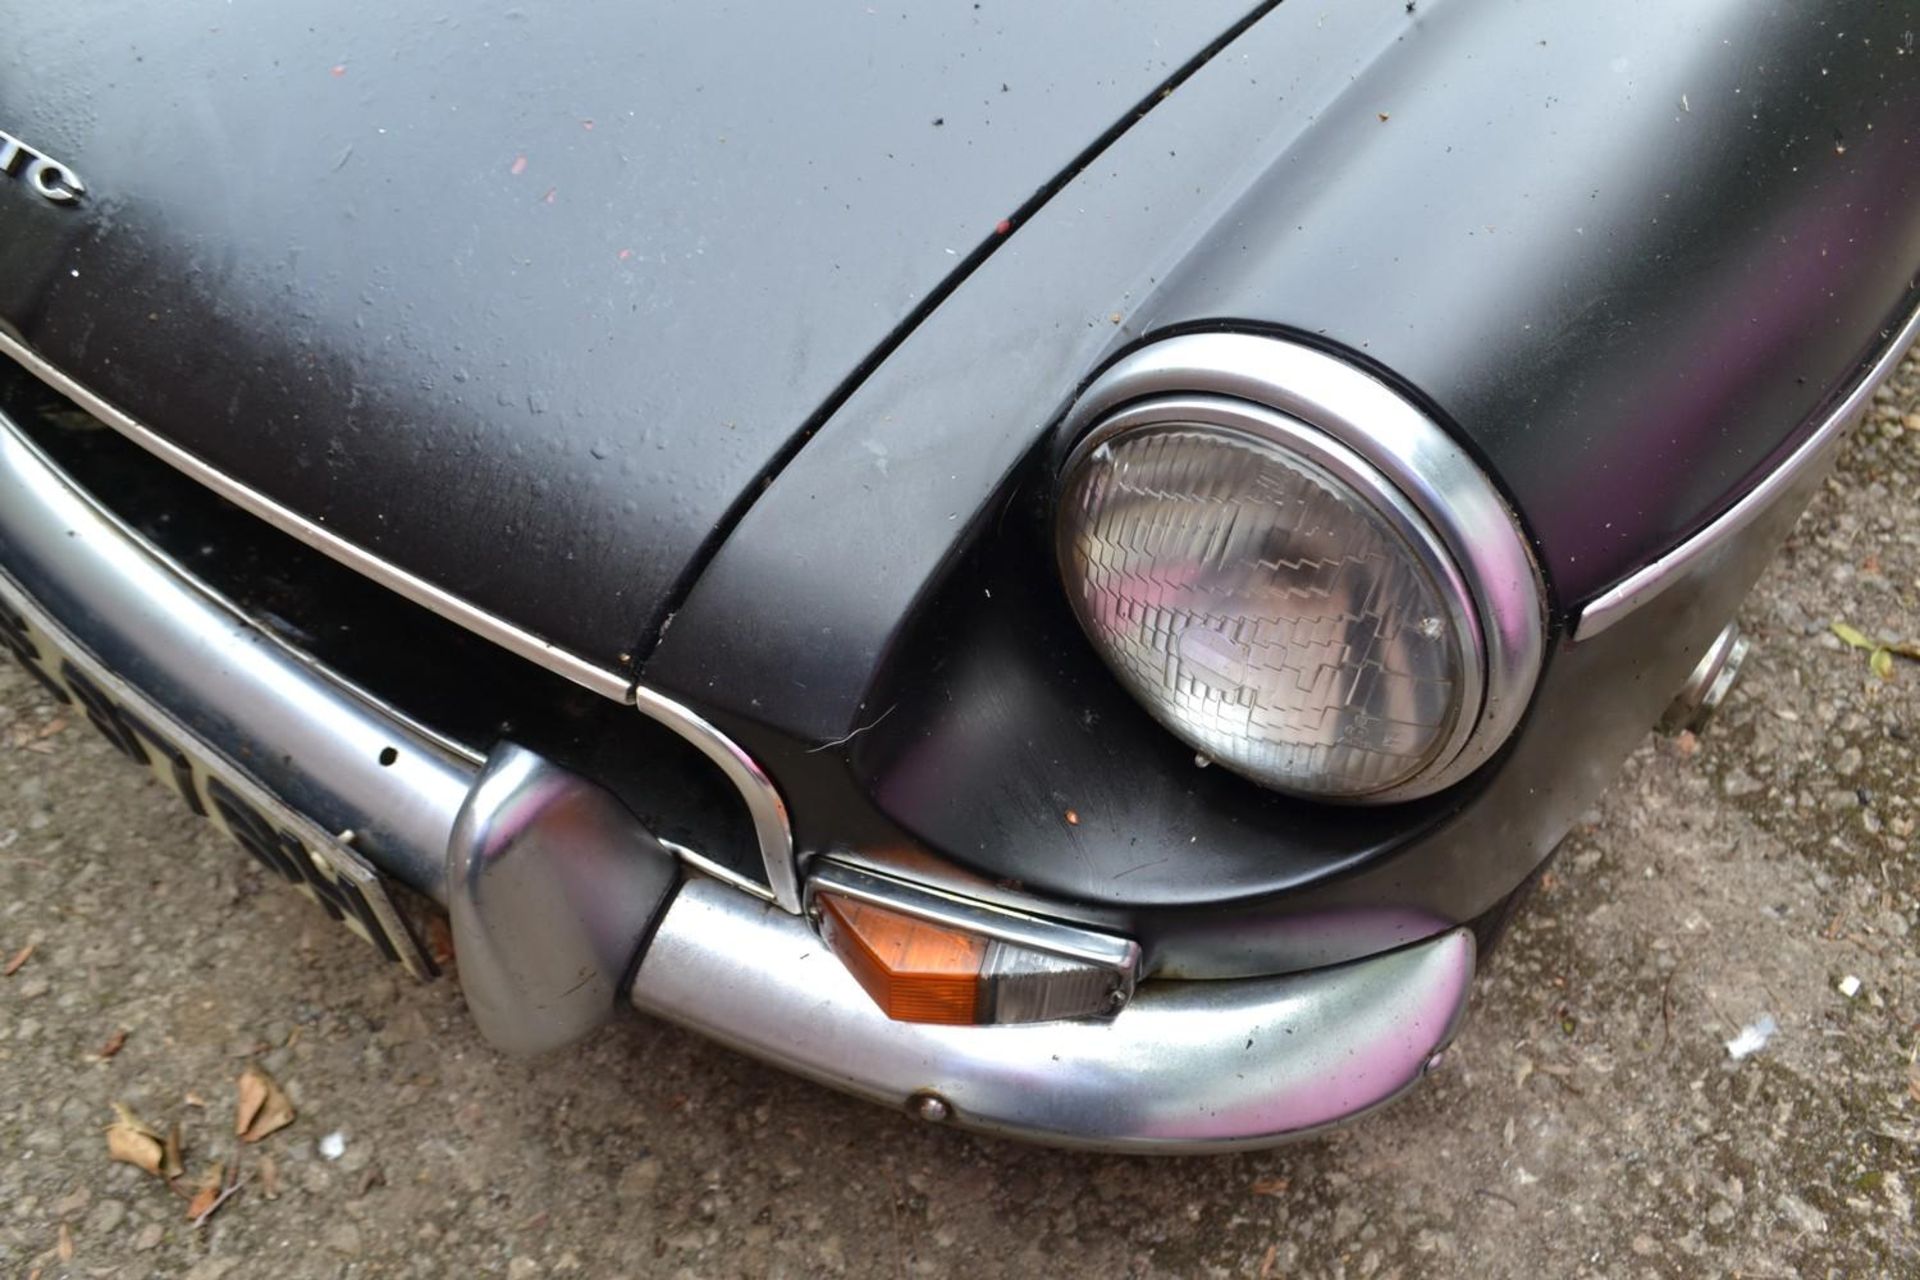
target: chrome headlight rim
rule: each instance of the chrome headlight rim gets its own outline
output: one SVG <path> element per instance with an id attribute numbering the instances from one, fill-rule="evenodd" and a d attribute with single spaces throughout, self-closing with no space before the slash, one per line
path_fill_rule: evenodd
<path id="1" fill-rule="evenodd" d="M 1443 587 L 1461 643 L 1466 688 L 1445 744 L 1419 773 L 1391 786 L 1352 796 L 1307 796 L 1325 802 L 1379 804 L 1413 799 L 1443 790 L 1474 772 L 1507 742 L 1529 704 L 1544 656 L 1547 612 L 1543 582 L 1520 522 L 1491 481 L 1462 446 L 1418 405 L 1379 379 L 1341 358 L 1295 341 L 1265 335 L 1219 332 L 1168 337 L 1129 354 L 1093 380 L 1063 421 L 1064 438 L 1075 443 L 1056 478 L 1057 494 L 1090 451 L 1125 431 L 1178 426 L 1203 412 L 1208 425 L 1238 431 L 1305 456 L 1355 489 L 1418 551 L 1423 565 Z"/>

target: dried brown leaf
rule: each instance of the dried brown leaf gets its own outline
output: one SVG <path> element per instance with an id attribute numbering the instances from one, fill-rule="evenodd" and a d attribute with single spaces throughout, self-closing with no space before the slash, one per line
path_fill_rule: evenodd
<path id="1" fill-rule="evenodd" d="M 1910 1064 L 1908 1069 L 1907 1082 L 1909 1094 L 1916 1102 L 1920 1102 L 1920 1064 Z"/>
<path id="2" fill-rule="evenodd" d="M 176 1121 L 171 1127 L 164 1145 L 162 1167 L 162 1175 L 170 1181 L 184 1175 L 183 1148 L 183 1138 L 181 1125 Z"/>
<path id="3" fill-rule="evenodd" d="M 271 1155 L 262 1155 L 259 1160 L 257 1169 L 263 1196 L 269 1200 L 277 1200 L 280 1193 L 280 1182 L 277 1163 Z"/>
<path id="4" fill-rule="evenodd" d="M 186 1210 L 188 1220 L 197 1224 L 200 1219 L 210 1214 L 220 1201 L 225 1182 L 225 1165 L 216 1161 L 201 1178 Z"/>
<path id="5" fill-rule="evenodd" d="M 69 1227 L 64 1222 L 59 1225 L 56 1247 L 56 1253 L 59 1260 L 64 1264 L 72 1261 L 74 1254 L 74 1246 Z"/>
<path id="6" fill-rule="evenodd" d="M 125 1029 L 117 1029 L 107 1040 L 97 1052 L 97 1057 L 103 1060 L 110 1059 L 117 1055 L 124 1046 L 128 1038 L 129 1032 Z"/>
<path id="7" fill-rule="evenodd" d="M 185 1212 L 189 1221 L 196 1221 L 204 1214 L 210 1213 L 219 1195 L 219 1186 L 201 1186 L 189 1202 Z"/>
<path id="8" fill-rule="evenodd" d="M 35 952 L 37 944 L 29 943 L 13 954 L 4 967 L 0 967 L 0 976 L 12 977 L 23 967 Z"/>
<path id="9" fill-rule="evenodd" d="M 267 1095 L 266 1074 L 250 1065 L 237 1080 L 237 1105 L 235 1125 L 235 1134 L 243 1136 L 265 1105 Z"/>
<path id="10" fill-rule="evenodd" d="M 1282 1176 L 1258 1179 L 1252 1185 L 1252 1192 L 1257 1195 L 1277 1197 L 1286 1195 L 1290 1188 L 1290 1178 Z"/>
<path id="11" fill-rule="evenodd" d="M 204 1177 L 198 1190 L 190 1202 L 188 1212 L 189 1220 L 195 1228 L 201 1227 L 230 1199 L 240 1190 L 242 1182 L 237 1160 L 230 1173 L 224 1164 L 216 1163 Z"/>
<path id="12" fill-rule="evenodd" d="M 238 1102 L 235 1133 L 245 1142 L 256 1143 L 289 1124 L 295 1119 L 295 1111 L 287 1095 L 265 1070 L 250 1064 L 238 1079 Z"/>
<path id="13" fill-rule="evenodd" d="M 117 1118 L 106 1132 L 109 1158 L 114 1161 L 131 1164 L 154 1176 L 160 1176 L 164 1155 L 161 1136 L 143 1122 L 123 1104 L 115 1102 L 113 1106 Z"/>
<path id="14" fill-rule="evenodd" d="M 444 970 L 456 961 L 450 925 L 443 916 L 436 912 L 425 915 L 424 925 L 425 943 L 431 959 Z"/>

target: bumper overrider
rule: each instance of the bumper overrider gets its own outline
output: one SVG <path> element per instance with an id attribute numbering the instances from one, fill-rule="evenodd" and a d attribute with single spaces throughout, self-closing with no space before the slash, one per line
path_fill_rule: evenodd
<path id="1" fill-rule="evenodd" d="M 891 1020 L 819 936 L 812 918 L 706 874 L 593 783 L 509 742 L 482 759 L 287 646 L 96 504 L 10 422 L 0 416 L 0 639 L 57 698 L 73 703 L 114 745 L 395 962 L 424 977 L 434 969 L 387 886 L 396 883 L 447 908 L 462 986 L 483 1033 L 502 1048 L 531 1052 L 567 1043 L 628 1003 L 814 1080 L 936 1121 L 1068 1145 L 1147 1151 L 1218 1149 L 1278 1142 L 1356 1116 L 1392 1099 L 1417 1081 L 1453 1036 L 1469 996 L 1476 946 L 1464 928 L 1338 968 L 1264 978 L 1178 982 L 1134 974 L 1139 951 L 1121 940 L 1112 1014 L 1014 1025 L 950 1026 Z M 864 874 L 815 858 L 809 879 L 845 887 Z M 1013 920 L 1013 933 L 1073 935 L 1072 928 L 1035 917 Z"/>

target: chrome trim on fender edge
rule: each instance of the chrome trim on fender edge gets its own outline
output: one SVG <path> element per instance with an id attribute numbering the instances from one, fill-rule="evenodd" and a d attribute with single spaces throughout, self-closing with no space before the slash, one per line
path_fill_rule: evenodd
<path id="1" fill-rule="evenodd" d="M 1480 706 L 1464 717 L 1469 730 L 1453 751 L 1397 787 L 1356 799 L 1379 802 L 1433 793 L 1472 772 L 1506 741 L 1528 705 L 1545 655 L 1545 588 L 1519 521 L 1492 483 L 1460 445 L 1421 409 L 1383 381 L 1341 358 L 1285 338 L 1240 332 L 1215 332 L 1168 337 L 1134 351 L 1097 376 L 1075 403 L 1062 426 L 1065 439 L 1074 441 L 1130 405 L 1166 396 L 1169 406 L 1212 394 L 1277 412 L 1334 440 L 1378 470 L 1437 534 L 1473 598 L 1461 603 L 1477 624 L 1484 654 Z"/>
<path id="2" fill-rule="evenodd" d="M 797 865 L 789 815 L 780 791 L 756 761 L 719 729 L 685 706 L 638 684 L 633 691 L 636 706 L 647 715 L 667 725 L 703 753 L 729 779 L 747 807 L 768 878 L 768 887 L 755 885 L 702 858 L 701 867 L 759 895 L 770 890 L 771 899 L 792 914 L 801 910 Z"/>
<path id="3" fill-rule="evenodd" d="M 759 886 L 694 853 L 689 861 L 755 895 L 770 896 L 790 913 L 800 911 L 798 876 L 788 811 L 778 789 L 755 761 L 723 732 L 690 708 L 551 643 L 363 549 L 218 470 L 148 428 L 55 367 L 18 338 L 0 328 L 0 356 L 10 357 L 29 373 L 156 457 L 247 512 L 431 612 L 599 695 L 631 705 L 693 744 L 725 774 L 748 808 L 770 886 Z"/>
<path id="4" fill-rule="evenodd" d="M 1588 602 L 1580 612 L 1573 639 L 1583 642 L 1599 635 L 1685 576 L 1697 565 L 1747 529 L 1806 472 L 1825 463 L 1877 389 L 1898 366 L 1911 346 L 1920 338 L 1920 307 L 1914 309 L 1861 379 L 1801 445 L 1714 520 L 1685 541 Z"/>
<path id="5" fill-rule="evenodd" d="M 957 1126 L 1072 1147 L 1171 1154 L 1271 1145 L 1353 1118 L 1393 1099 L 1419 1080 L 1436 1053 L 1449 1043 L 1464 1011 L 1475 966 L 1474 940 L 1464 929 L 1348 965 L 1275 978 L 1140 984 L 1130 1005 L 1112 1019 L 958 1028 L 890 1021 L 804 922 L 711 881 L 689 879 L 661 919 L 633 981 L 631 1004 L 820 1083 Z"/>

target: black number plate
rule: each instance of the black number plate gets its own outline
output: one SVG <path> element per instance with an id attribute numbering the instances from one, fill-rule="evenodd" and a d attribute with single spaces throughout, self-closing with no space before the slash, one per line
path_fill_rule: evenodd
<path id="1" fill-rule="evenodd" d="M 438 971 L 399 911 L 381 874 L 343 841 L 289 808 L 216 752 L 202 744 L 150 700 L 110 672 L 77 645 L 66 643 L 28 602 L 9 603 L 7 591 L 0 591 L 0 642 L 55 698 L 76 708 L 123 755 L 144 766 L 193 810 L 226 832 L 275 875 L 281 877 L 394 962 L 423 980 Z"/>

